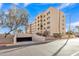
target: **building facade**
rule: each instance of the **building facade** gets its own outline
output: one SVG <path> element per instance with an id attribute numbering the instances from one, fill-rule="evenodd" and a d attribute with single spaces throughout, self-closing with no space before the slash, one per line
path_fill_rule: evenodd
<path id="1" fill-rule="evenodd" d="M 52 7 L 49 7 L 51 8 L 47 8 L 49 9 L 40 14 L 36 16 L 35 21 L 29 26 L 28 27 L 27 32 L 30 33 L 41 33 L 41 34 L 45 32 L 46 31 L 48 31 L 50 35 L 53 35 L 55 33 L 60 33 L 65 34 L 66 30 L 65 25 L 65 18 L 64 13 Z"/>

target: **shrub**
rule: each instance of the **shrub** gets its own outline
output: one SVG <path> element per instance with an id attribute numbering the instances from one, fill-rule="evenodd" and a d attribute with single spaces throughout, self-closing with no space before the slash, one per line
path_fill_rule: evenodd
<path id="1" fill-rule="evenodd" d="M 49 35 L 49 31 L 44 31 L 43 36 L 48 36 Z"/>
<path id="2" fill-rule="evenodd" d="M 61 38 L 62 36 L 62 34 L 60 33 L 55 33 L 52 35 L 56 38 Z"/>

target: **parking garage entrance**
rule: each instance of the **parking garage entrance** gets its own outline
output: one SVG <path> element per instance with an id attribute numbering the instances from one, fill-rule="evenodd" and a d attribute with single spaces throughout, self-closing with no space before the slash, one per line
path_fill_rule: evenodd
<path id="1" fill-rule="evenodd" d="M 19 42 L 30 41 L 32 41 L 32 37 L 19 37 L 15 39 L 17 40 L 15 41 Z"/>

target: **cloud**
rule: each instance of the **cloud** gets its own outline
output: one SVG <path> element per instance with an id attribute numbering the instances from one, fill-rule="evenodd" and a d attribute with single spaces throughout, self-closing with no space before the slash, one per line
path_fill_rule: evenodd
<path id="1" fill-rule="evenodd" d="M 79 26 L 79 21 L 77 21 L 70 24 L 70 30 L 74 30 L 74 28 L 76 32 L 77 31 L 76 28 L 76 26 Z M 69 24 L 66 24 L 66 32 L 69 31 Z"/>
<path id="2" fill-rule="evenodd" d="M 18 5 L 20 3 L 13 3 L 14 5 Z"/>
<path id="3" fill-rule="evenodd" d="M 66 7 L 75 5 L 75 3 L 64 3 L 62 4 L 57 8 L 60 9 L 66 8 Z"/>
<path id="4" fill-rule="evenodd" d="M 24 3 L 24 7 L 28 6 L 30 3 Z"/>
<path id="5" fill-rule="evenodd" d="M 79 21 L 77 21 L 70 24 L 71 25 L 71 27 L 79 26 Z M 66 24 L 66 25 L 68 28 L 69 24 Z"/>
<path id="6" fill-rule="evenodd" d="M 5 11 L 5 14 L 9 14 L 9 12 L 7 11 Z"/>
<path id="7" fill-rule="evenodd" d="M 73 23 L 71 23 L 71 26 L 75 27 L 73 26 L 79 26 L 79 21 Z"/>
<path id="8" fill-rule="evenodd" d="M 1 9 L 3 4 L 1 3 L 0 3 L 0 7 Z"/>

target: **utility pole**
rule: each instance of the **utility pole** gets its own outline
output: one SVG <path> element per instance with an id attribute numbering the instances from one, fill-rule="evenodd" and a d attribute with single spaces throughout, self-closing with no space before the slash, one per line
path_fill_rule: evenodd
<path id="1" fill-rule="evenodd" d="M 71 15 L 69 15 L 69 37 L 70 39 L 71 27 Z"/>

